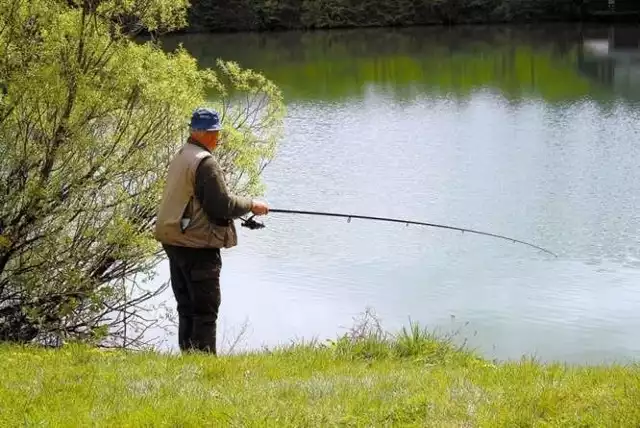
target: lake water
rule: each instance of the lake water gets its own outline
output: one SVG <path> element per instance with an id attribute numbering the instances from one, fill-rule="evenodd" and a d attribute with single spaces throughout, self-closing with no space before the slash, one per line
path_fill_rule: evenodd
<path id="1" fill-rule="evenodd" d="M 181 43 L 207 67 L 220 57 L 263 72 L 283 89 L 287 103 L 286 132 L 276 159 L 265 172 L 266 198 L 274 208 L 328 211 L 419 220 L 476 229 L 529 241 L 558 253 L 558 259 L 528 247 L 492 238 L 445 230 L 366 221 L 273 214 L 264 219 L 267 229 L 252 231 L 240 227 L 240 246 L 224 252 L 219 344 L 224 349 L 245 323 L 248 328 L 237 349 L 252 349 L 304 339 L 328 339 L 346 332 L 367 308 L 372 308 L 386 330 L 396 331 L 411 320 L 443 333 L 457 331 L 457 337 L 489 358 L 517 359 L 526 354 L 540 359 L 587 363 L 630 361 L 640 354 L 640 303 L 640 33 L 635 29 L 554 25 L 534 28 L 492 27 L 347 30 L 327 32 L 172 36 L 163 40 L 168 49 Z M 159 267 L 160 279 L 168 279 L 168 266 Z M 163 345 L 176 350 L 175 335 Z M 173 307 L 170 290 L 162 298 Z"/>

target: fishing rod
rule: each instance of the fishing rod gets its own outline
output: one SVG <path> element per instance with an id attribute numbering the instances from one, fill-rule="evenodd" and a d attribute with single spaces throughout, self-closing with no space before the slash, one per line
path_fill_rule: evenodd
<path id="1" fill-rule="evenodd" d="M 534 244 L 501 235 L 464 228 L 432 223 L 398 219 L 358 215 L 326 212 L 307 211 L 282 209 L 269 209 L 269 213 L 292 214 L 331 217 L 346 218 L 350 223 L 352 219 L 358 219 L 380 221 L 405 224 L 406 226 L 411 225 L 415 225 L 432 227 L 459 231 L 463 233 L 467 232 L 487 236 L 493 237 L 510 241 L 514 243 L 520 243 L 539 250 L 558 258 L 555 253 Z M 242 226 L 252 230 L 259 229 L 266 227 L 263 223 L 258 222 L 254 220 L 255 214 L 247 219 L 243 219 Z"/>

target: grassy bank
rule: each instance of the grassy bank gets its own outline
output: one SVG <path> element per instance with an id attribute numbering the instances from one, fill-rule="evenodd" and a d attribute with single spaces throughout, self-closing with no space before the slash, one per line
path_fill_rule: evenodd
<path id="1" fill-rule="evenodd" d="M 638 426 L 640 419 L 640 366 L 573 367 L 560 364 L 543 365 L 530 360 L 495 364 L 454 346 L 450 341 L 437 338 L 415 328 L 391 339 L 376 335 L 345 337 L 331 344 L 300 345 L 274 351 L 214 358 L 202 355 L 181 356 L 94 350 L 79 346 L 69 346 L 60 350 L 49 350 L 12 346 L 0 346 L 0 426 L 263 426 L 433 426 L 437 427 L 554 426 Z"/>
<path id="2" fill-rule="evenodd" d="M 193 0 L 189 18 L 190 31 L 234 31 L 298 29 L 351 28 L 355 27 L 432 25 L 482 23 L 538 22 L 545 21 L 572 21 L 585 19 L 588 15 L 588 3 L 581 0 L 277 0 L 234 0 L 223 2 L 212 0 Z M 606 0 L 600 0 L 604 4 L 606 8 Z"/>

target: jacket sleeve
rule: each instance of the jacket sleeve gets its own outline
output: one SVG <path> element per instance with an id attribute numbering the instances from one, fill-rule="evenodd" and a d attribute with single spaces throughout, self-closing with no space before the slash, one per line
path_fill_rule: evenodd
<path id="1" fill-rule="evenodd" d="M 222 171 L 215 159 L 211 157 L 206 157 L 199 165 L 196 171 L 195 190 L 195 195 L 203 208 L 209 220 L 213 222 L 217 219 L 230 219 L 239 217 L 246 214 L 251 211 L 252 203 L 252 199 L 229 194 Z"/>

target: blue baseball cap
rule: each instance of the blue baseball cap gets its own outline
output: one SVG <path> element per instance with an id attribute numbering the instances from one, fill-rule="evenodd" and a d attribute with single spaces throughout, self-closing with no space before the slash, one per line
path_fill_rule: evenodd
<path id="1" fill-rule="evenodd" d="M 204 131 L 218 131 L 223 127 L 221 127 L 219 114 L 214 110 L 206 108 L 198 108 L 193 112 L 190 125 L 193 130 Z"/>

